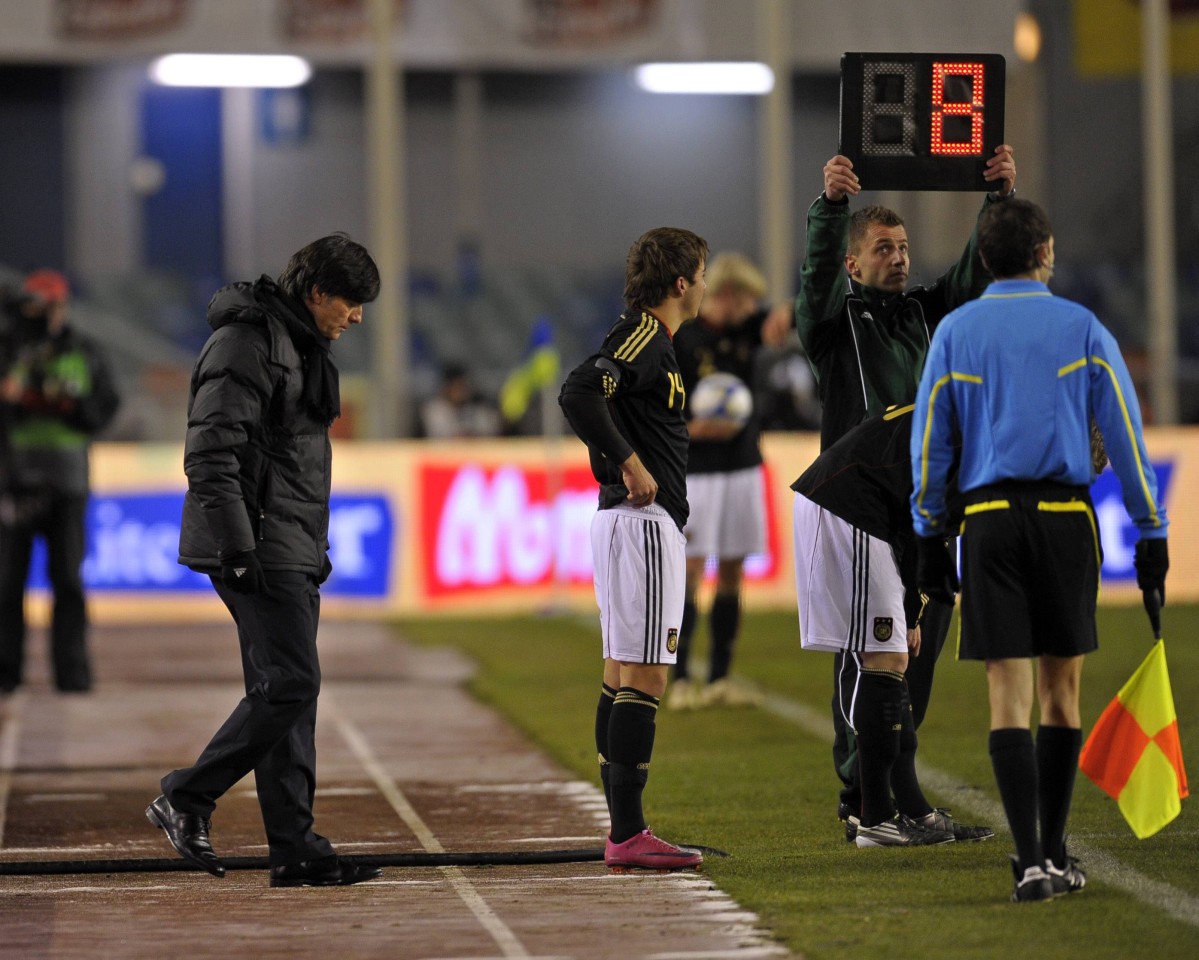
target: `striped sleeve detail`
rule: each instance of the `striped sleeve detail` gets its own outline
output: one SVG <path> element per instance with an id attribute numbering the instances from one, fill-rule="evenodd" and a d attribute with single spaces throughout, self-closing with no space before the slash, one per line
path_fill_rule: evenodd
<path id="1" fill-rule="evenodd" d="M 929 394 L 928 411 L 922 442 L 921 473 L 920 489 L 916 504 L 921 515 L 930 520 L 933 516 L 922 506 L 928 487 L 928 466 L 929 448 L 936 400 L 941 389 L 951 381 L 957 381 L 981 385 L 983 381 L 982 376 L 958 372 L 951 372 L 936 380 Z"/>
<path id="2" fill-rule="evenodd" d="M 1110 365 L 1102 357 L 1094 356 L 1090 360 L 1102 367 L 1109 375 L 1122 415 L 1129 446 L 1132 451 L 1143 495 L 1147 505 L 1149 515 L 1155 527 L 1160 527 L 1161 523 L 1156 504 L 1147 483 L 1145 465 L 1141 459 L 1136 435 L 1118 377 Z"/>
<path id="3" fill-rule="evenodd" d="M 1059 369 L 1057 375 L 1060 378 L 1078 370 L 1086 367 L 1088 360 L 1084 357 Z"/>
<path id="4" fill-rule="evenodd" d="M 637 326 L 620 347 L 613 353 L 616 359 L 628 362 L 634 360 L 656 333 L 659 323 L 651 314 L 642 313 L 640 321 Z"/>
<path id="5" fill-rule="evenodd" d="M 942 388 L 950 382 L 951 374 L 946 374 L 935 381 L 929 395 L 927 416 L 922 438 L 921 477 L 920 488 L 916 503 L 917 508 L 922 516 L 931 520 L 931 514 L 925 509 L 923 505 L 928 486 L 928 462 L 929 450 L 936 400 Z"/>

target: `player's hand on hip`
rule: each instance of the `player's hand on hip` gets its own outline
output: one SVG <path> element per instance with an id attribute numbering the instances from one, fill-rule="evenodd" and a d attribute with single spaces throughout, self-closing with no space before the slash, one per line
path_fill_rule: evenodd
<path id="1" fill-rule="evenodd" d="M 658 489 L 658 484 L 641 461 L 638 455 L 635 451 L 620 466 L 623 481 L 628 491 L 627 498 L 629 502 L 638 507 L 648 506 L 654 502 Z"/>
<path id="2" fill-rule="evenodd" d="M 1016 179 L 1016 168 L 1012 146 L 1006 144 L 1002 144 L 995 149 L 995 155 L 986 162 L 984 173 L 984 179 L 989 182 L 999 181 L 998 190 L 999 196 L 1006 198 L 1014 191 Z"/>
<path id="3" fill-rule="evenodd" d="M 920 652 L 922 635 L 920 626 L 916 625 L 915 627 L 907 631 L 907 644 L 910 656 L 918 656 Z"/>
<path id="4" fill-rule="evenodd" d="M 944 539 L 940 537 L 919 537 L 917 545 L 917 584 L 920 592 L 933 599 L 952 606 L 960 586 L 954 559 L 951 555 Z"/>
<path id="5" fill-rule="evenodd" d="M 857 176 L 853 172 L 852 163 L 846 156 L 836 155 L 825 164 L 824 171 L 824 194 L 827 199 L 833 202 L 839 202 L 849 195 L 857 195 L 861 189 Z"/>

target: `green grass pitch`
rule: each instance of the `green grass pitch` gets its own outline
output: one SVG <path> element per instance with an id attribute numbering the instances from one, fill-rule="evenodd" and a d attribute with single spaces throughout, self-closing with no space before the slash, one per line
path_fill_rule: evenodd
<path id="1" fill-rule="evenodd" d="M 1068 960 L 1192 960 L 1199 955 L 1199 809 L 1185 800 L 1181 816 L 1152 839 L 1136 841 L 1114 803 L 1079 773 L 1069 834 L 1096 855 L 1085 892 L 1046 904 L 1010 905 L 1010 838 L 1002 821 L 993 823 L 999 835 L 987 842 L 910 850 L 860 850 L 846 843 L 836 817 L 837 784 L 830 760 L 831 730 L 820 736 L 767 709 L 720 709 L 681 714 L 660 710 L 654 760 L 645 803 L 650 824 L 664 837 L 730 851 L 729 858 L 709 858 L 705 871 L 797 954 L 813 960 L 844 957 L 935 960 L 1031 957 Z M 598 784 L 592 728 L 601 670 L 598 625 L 594 617 L 563 616 L 497 620 L 410 619 L 396 625 L 408 641 L 457 647 L 479 664 L 473 688 L 568 768 Z M 920 732 L 920 757 L 956 786 L 977 788 L 954 799 L 929 790 L 931 800 L 952 805 L 963 820 L 979 822 L 978 811 L 962 805 L 962 796 L 983 797 L 993 808 L 998 802 L 987 752 L 987 696 L 983 666 L 953 660 L 954 626 L 939 664 L 930 711 Z M 800 651 L 794 613 L 746 614 L 734 672 L 777 698 L 825 716 L 831 695 L 831 655 Z M 1083 676 L 1084 735 L 1148 651 L 1152 639 L 1140 608 L 1101 608 L 1100 650 L 1087 658 Z M 1163 613 L 1163 628 L 1185 759 L 1199 764 L 1199 606 L 1170 606 Z M 707 642 L 702 620 L 695 651 L 702 656 Z"/>

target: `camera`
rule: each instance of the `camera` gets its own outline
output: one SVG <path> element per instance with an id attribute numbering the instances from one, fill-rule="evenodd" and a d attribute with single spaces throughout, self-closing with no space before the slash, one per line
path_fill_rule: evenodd
<path id="1" fill-rule="evenodd" d="M 0 337 L 8 340 L 15 345 L 42 340 L 48 335 L 49 306 L 38 298 L 20 289 L 9 286 L 0 286 Z"/>

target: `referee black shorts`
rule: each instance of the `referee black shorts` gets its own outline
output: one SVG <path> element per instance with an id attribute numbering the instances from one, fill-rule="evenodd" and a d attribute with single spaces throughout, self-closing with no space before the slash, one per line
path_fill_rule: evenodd
<path id="1" fill-rule="evenodd" d="M 1009 481 L 967 492 L 963 527 L 960 659 L 981 660 L 1049 656 L 1072 657 L 1088 653 L 1098 648 L 1095 615 L 1102 553 L 1094 510 L 1087 488 L 1050 483 Z"/>

